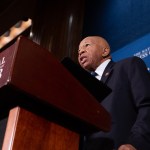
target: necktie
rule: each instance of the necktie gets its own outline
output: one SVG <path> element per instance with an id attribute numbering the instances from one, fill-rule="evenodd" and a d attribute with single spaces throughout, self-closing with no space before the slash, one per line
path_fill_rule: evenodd
<path id="1" fill-rule="evenodd" d="M 95 73 L 97 72 L 92 71 L 91 74 L 93 76 L 99 80 L 101 80 L 101 76 L 100 78 L 99 74 Z"/>
<path id="2" fill-rule="evenodd" d="M 93 71 L 92 70 L 91 75 L 95 77 L 99 75 L 95 72 Z"/>

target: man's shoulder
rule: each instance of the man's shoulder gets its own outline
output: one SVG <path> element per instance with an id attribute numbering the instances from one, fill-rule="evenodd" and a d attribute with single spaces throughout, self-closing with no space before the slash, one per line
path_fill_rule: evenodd
<path id="1" fill-rule="evenodd" d="M 137 62 L 142 62 L 144 61 L 140 58 L 136 56 L 132 56 L 132 57 L 125 58 L 117 62 L 118 63 L 124 63 Z"/>
<path id="2" fill-rule="evenodd" d="M 117 62 L 116 62 L 114 67 L 119 68 L 123 68 L 127 69 L 128 68 L 133 68 L 130 66 L 136 66 L 134 65 L 139 66 L 145 66 L 145 65 L 144 61 L 140 58 L 135 56 L 131 56 L 133 57 L 129 57 L 121 60 Z"/>

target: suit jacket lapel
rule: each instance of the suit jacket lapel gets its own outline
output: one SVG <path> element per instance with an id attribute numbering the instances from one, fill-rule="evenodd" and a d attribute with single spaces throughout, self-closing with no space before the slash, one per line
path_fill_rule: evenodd
<path id="1" fill-rule="evenodd" d="M 111 75 L 113 71 L 113 67 L 115 64 L 116 63 L 111 60 L 106 67 L 102 76 L 101 81 L 104 83 L 106 83 Z"/>

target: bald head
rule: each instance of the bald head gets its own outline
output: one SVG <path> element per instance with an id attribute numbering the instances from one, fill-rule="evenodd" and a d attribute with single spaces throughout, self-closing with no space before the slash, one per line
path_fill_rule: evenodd
<path id="1" fill-rule="evenodd" d="M 89 70 L 91 71 L 96 69 L 101 63 L 110 58 L 111 58 L 110 53 L 110 47 L 108 43 L 104 38 L 97 36 L 89 36 L 85 38 L 80 42 L 79 46 L 78 59 L 78 60 L 80 64 L 84 69 Z"/>
<path id="2" fill-rule="evenodd" d="M 110 50 L 110 47 L 108 43 L 103 37 L 97 36 L 89 36 L 85 38 L 80 42 L 84 42 L 86 40 L 91 40 L 91 41 L 100 45 L 106 48 L 109 48 Z"/>

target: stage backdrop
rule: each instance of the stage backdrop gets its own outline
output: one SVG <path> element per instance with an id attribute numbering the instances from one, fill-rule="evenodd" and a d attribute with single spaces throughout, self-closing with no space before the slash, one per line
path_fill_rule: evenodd
<path id="1" fill-rule="evenodd" d="M 150 33 L 133 42 L 128 44 L 129 45 L 127 45 L 112 53 L 112 56 L 114 61 L 118 61 L 124 58 L 126 58 L 132 56 L 136 56 L 141 58 L 142 59 L 143 59 L 147 66 L 148 71 L 150 72 Z"/>

